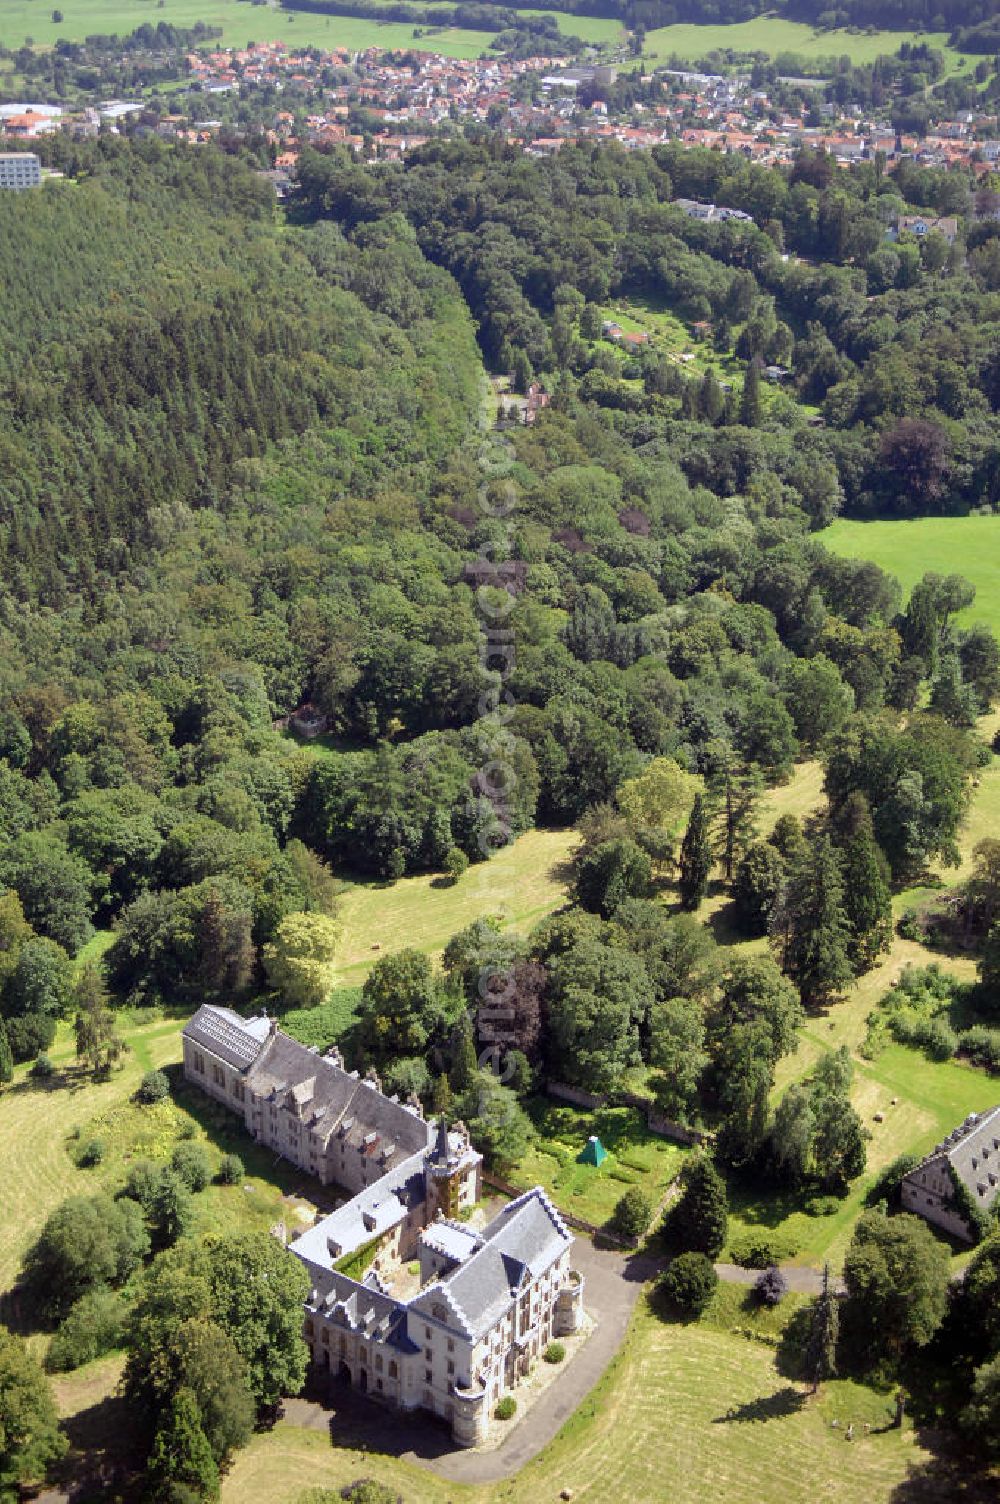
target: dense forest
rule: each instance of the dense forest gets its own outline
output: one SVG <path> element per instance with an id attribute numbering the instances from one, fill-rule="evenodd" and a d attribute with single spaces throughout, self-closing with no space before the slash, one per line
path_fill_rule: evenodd
<path id="1" fill-rule="evenodd" d="M 518 350 L 537 374 L 555 376 L 616 417 L 615 427 L 663 440 L 689 480 L 724 496 L 743 489 L 750 475 L 787 487 L 817 527 L 842 508 L 855 515 L 963 510 L 998 499 L 1000 223 L 975 224 L 964 247 L 940 236 L 888 238 L 894 220 L 910 206 L 939 215 L 969 215 L 973 192 L 963 175 L 902 166 L 890 176 L 874 162 L 846 175 L 824 156 L 804 151 L 788 173 L 756 166 L 737 156 L 667 146 L 643 155 L 569 147 L 554 161 L 528 162 L 512 149 L 457 143 L 426 148 L 402 168 L 371 178 L 344 158 L 304 153 L 300 171 L 302 212 L 309 218 L 330 214 L 351 228 L 393 210 L 408 215 L 425 255 L 449 267 L 477 318 L 486 361 L 507 365 Z M 712 320 L 716 340 L 745 360 L 790 363 L 800 404 L 781 403 L 759 422 L 685 381 L 654 352 L 636 355 L 642 390 L 617 378 L 619 368 L 579 340 L 573 303 L 602 303 L 613 293 L 665 301 L 689 321 Z M 708 224 L 691 220 L 671 202 L 677 196 L 724 204 L 753 218 Z M 805 403 L 824 417 L 825 428 L 810 426 Z"/>
<path id="2" fill-rule="evenodd" d="M 348 1061 L 434 1110 L 460 1112 L 493 1165 L 515 1163 L 531 1137 L 524 1102 L 542 1075 L 615 1093 L 639 1070 L 660 1112 L 714 1136 L 716 1162 L 736 1185 L 823 1200 L 841 1196 L 865 1168 L 867 1131 L 852 1101 L 849 1053 L 828 1052 L 773 1105 L 779 1061 L 890 945 L 893 891 L 955 864 L 974 777 L 993 754 L 976 727 L 1000 696 L 1000 646 L 965 616 L 974 594 L 962 576 L 927 574 L 905 601 L 894 577 L 825 549 L 821 529 L 839 513 L 894 516 L 995 508 L 1000 499 L 1000 223 L 978 220 L 966 177 L 874 162 L 845 173 L 811 151 L 779 170 L 714 153 L 565 146 L 557 160 L 533 160 L 500 140 L 436 142 L 384 168 L 305 151 L 287 216 L 253 163 L 222 151 L 107 138 L 39 144 L 65 178 L 0 200 L 0 269 L 14 296 L 0 304 L 0 1078 L 22 1061 L 42 1080 L 59 1019 L 73 1019 L 80 1059 L 99 1078 L 121 1051 L 116 1008 L 220 1002 L 306 1012 L 307 1043 L 331 1044 L 323 1007 L 336 968 L 338 876 L 430 872 L 446 882 L 534 825 L 576 826 L 569 903 L 519 938 L 486 915 L 450 939 L 439 965 L 414 948 L 379 956 L 357 998 Z M 236 1323 L 219 1360 L 239 1390 L 239 1424 L 205 1441 L 206 1477 L 247 1436 L 256 1413 L 302 1382 L 297 1285 L 277 1288 L 278 1245 L 185 1238 L 208 1167 L 182 1142 L 168 1165 L 133 1164 L 118 1191 L 57 1208 L 26 1256 L 23 1291 L 59 1290 L 54 1364 L 121 1343 L 126 1314 L 117 1290 L 159 1249 L 127 1327 L 126 1391 L 140 1418 L 168 1408 L 176 1431 L 210 1425 L 214 1402 L 171 1312 L 227 1312 L 247 1266 L 280 1306 L 290 1361 L 265 1375 L 257 1324 Z M 1000 846 L 983 843 L 950 917 L 981 964 L 953 1030 L 940 977 L 912 974 L 883 1006 L 872 1031 L 996 1069 L 1000 1050 Z M 946 1417 L 998 1351 L 980 1319 L 995 1290 L 989 1244 L 949 1305 L 944 1255 L 925 1326 L 944 1352 L 920 1403 Z M 699 330 L 734 378 L 694 373 L 652 343 L 622 350 L 605 338 L 609 303 L 628 299 Z M 881 1227 L 862 1218 L 847 1264 L 856 1352 L 873 1353 L 889 1324 L 863 1290 Z M 763 828 L 762 796 L 807 756 L 821 763 L 826 801 L 809 819 Z M 737 955 L 696 914 L 713 881 L 732 933 L 768 944 Z M 498 997 L 506 1015 L 504 1079 L 480 1068 Z M 954 220 L 954 236 L 889 234 L 915 208 Z M 309 747 L 290 734 L 287 717 L 306 701 L 328 730 Z M 538 378 L 551 400 L 522 423 L 504 405 Z M 81 1226 L 105 1262 L 64 1283 Z M 676 198 L 709 200 L 741 212 L 722 222 L 691 219 Z M 993 1433 L 985 1400 L 965 1430 L 986 1451 Z M 891 1200 L 903 1170 L 893 1166 L 875 1188 Z M 104 929 L 101 965 L 79 952 Z M 171 1441 L 149 1436 L 151 1472 Z M 154 1071 L 139 1093 L 168 1093 Z"/>
<path id="3" fill-rule="evenodd" d="M 587 822 L 661 866 L 676 853 L 641 820 L 615 824 L 622 787 L 659 759 L 704 781 L 708 799 L 727 811 L 723 861 L 730 879 L 752 838 L 754 790 L 785 778 L 798 756 L 822 752 L 845 850 L 864 825 L 892 879 L 952 855 L 969 779 L 983 751 L 971 729 L 998 691 L 998 650 L 988 631 L 951 625 L 971 595 L 961 579 L 931 580 L 903 612 L 896 582 L 873 566 L 831 557 L 813 534 L 841 509 L 906 513 L 985 505 L 997 497 L 998 302 L 989 267 L 947 245 L 886 242 L 886 218 L 907 202 L 967 208 L 965 181 L 907 169 L 888 181 L 864 170 L 832 182 L 826 161 L 805 154 L 788 173 L 668 148 L 645 157 L 567 148 L 557 163 L 531 161 L 499 144 L 427 146 L 404 167 L 369 174 L 344 155 L 303 154 L 297 223 L 278 226 L 268 184 L 222 153 L 103 140 L 44 148 L 77 182 L 4 201 L 0 253 L 18 297 L 3 306 L 1 880 L 8 886 L 5 1003 L 18 1056 L 34 1054 L 65 1002 L 66 960 L 98 926 L 115 925 L 110 980 L 133 1000 L 252 993 L 287 916 L 329 908 L 329 864 L 386 877 L 474 861 L 535 823 Z M 642 351 L 623 362 L 592 337 L 601 301 L 626 289 L 666 301 L 688 320 L 709 316 L 744 368 L 742 387 L 730 391 Z M 538 425 L 509 432 L 511 517 L 502 524 L 481 491 L 483 380 L 472 317 L 485 358 L 525 383 L 537 371 L 555 392 Z M 309 698 L 337 738 L 318 758 L 272 724 Z M 677 192 L 744 206 L 753 219 L 701 225 L 671 205 Z M 513 601 L 511 651 L 483 644 L 484 603 Z M 789 360 L 796 391 L 762 391 L 762 360 Z M 501 794 L 483 777 L 502 739 L 512 776 Z M 53 970 L 52 999 L 32 988 L 34 966 Z M 492 713 L 501 693 L 513 704 L 510 735 Z"/>

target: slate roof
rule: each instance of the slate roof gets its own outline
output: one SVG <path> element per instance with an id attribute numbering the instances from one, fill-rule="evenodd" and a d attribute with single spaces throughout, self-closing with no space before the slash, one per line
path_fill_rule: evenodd
<path id="1" fill-rule="evenodd" d="M 462 1225 L 442 1219 L 431 1224 L 422 1234 L 421 1241 L 431 1249 L 458 1263 L 464 1260 L 481 1245 L 481 1238 L 477 1233 Z"/>
<path id="2" fill-rule="evenodd" d="M 939 1160 L 943 1156 L 951 1165 L 980 1207 L 987 1212 L 1000 1195 L 1000 1105 L 981 1114 L 972 1114 L 940 1144 L 924 1163 L 929 1164 Z"/>
<path id="3" fill-rule="evenodd" d="M 349 1201 L 302 1233 L 290 1246 L 293 1253 L 313 1265 L 329 1269 L 333 1261 L 354 1252 L 375 1237 L 385 1233 L 404 1219 L 410 1207 L 424 1200 L 423 1152 L 400 1164 L 376 1181 L 360 1191 Z M 331 1254 L 330 1241 L 341 1248 L 339 1253 Z"/>
<path id="4" fill-rule="evenodd" d="M 474 1339 L 493 1325 L 511 1303 L 522 1283 L 545 1272 L 574 1239 L 544 1192 L 536 1187 L 506 1205 L 480 1235 L 483 1245 L 454 1270 L 421 1293 L 420 1304 L 425 1296 L 431 1299 L 444 1288 L 463 1317 L 461 1329 Z"/>
<path id="5" fill-rule="evenodd" d="M 421 1350 L 407 1335 L 407 1307 L 369 1285 L 359 1284 L 345 1275 L 307 1265 L 314 1285 L 306 1302 L 306 1308 L 333 1320 L 340 1320 L 351 1330 L 361 1330 L 371 1337 L 395 1347 L 402 1353 L 413 1355 Z"/>
<path id="6" fill-rule="evenodd" d="M 253 1094 L 281 1099 L 325 1145 L 335 1133 L 349 1146 L 370 1156 L 383 1158 L 389 1169 L 428 1147 L 433 1140 L 434 1128 L 408 1106 L 383 1094 L 374 1083 L 361 1080 L 331 1060 L 322 1056 L 280 1031 L 269 1038 L 248 1072 L 247 1082 Z"/>
<path id="7" fill-rule="evenodd" d="M 202 1005 L 183 1030 L 183 1035 L 232 1067 L 241 1070 L 247 1070 L 259 1055 L 268 1036 L 270 1023 L 265 1016 L 245 1020 L 228 1008 L 208 1004 Z"/>

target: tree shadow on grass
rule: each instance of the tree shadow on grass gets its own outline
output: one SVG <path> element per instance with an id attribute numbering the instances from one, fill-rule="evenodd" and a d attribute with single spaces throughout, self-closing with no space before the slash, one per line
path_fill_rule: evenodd
<path id="1" fill-rule="evenodd" d="M 241 1157 L 247 1173 L 266 1181 L 287 1197 L 300 1197 L 325 1210 L 332 1210 L 345 1194 L 335 1184 L 324 1188 L 320 1182 L 254 1139 L 247 1131 L 242 1118 L 186 1081 L 180 1063 L 165 1066 L 173 1102 L 196 1122 L 211 1143 L 222 1153 L 233 1153 Z"/>
<path id="2" fill-rule="evenodd" d="M 754 938 L 740 922 L 737 906 L 731 898 L 710 914 L 707 924 L 718 945 L 730 946 L 748 941 Z"/>
<path id="3" fill-rule="evenodd" d="M 78 1093 L 94 1083 L 95 1077 L 91 1069 L 85 1066 L 75 1065 L 54 1070 L 51 1076 L 36 1076 L 28 1075 L 7 1088 L 7 1095 L 12 1096 L 39 1095 L 59 1092 Z"/>
<path id="4" fill-rule="evenodd" d="M 64 1420 L 61 1426 L 70 1446 L 64 1458 L 52 1471 L 50 1479 L 73 1500 L 85 1501 L 114 1498 L 138 1498 L 141 1492 L 139 1476 L 142 1468 L 142 1450 L 122 1396 L 110 1395 Z"/>
<path id="5" fill-rule="evenodd" d="M 775 1364 L 777 1371 L 782 1377 L 790 1379 L 800 1379 L 804 1377 L 805 1353 L 812 1323 L 812 1303 L 797 1309 L 791 1316 L 782 1331 L 779 1340 L 775 1358 Z"/>
<path id="6" fill-rule="evenodd" d="M 772 1394 L 758 1397 L 742 1405 L 732 1408 L 723 1415 L 715 1416 L 713 1424 L 741 1424 L 785 1418 L 797 1413 L 806 1405 L 807 1395 L 787 1384 Z"/>
<path id="7" fill-rule="evenodd" d="M 889 1497 L 889 1504 L 995 1504 L 1000 1493 L 1000 1482 L 995 1473 L 977 1472 L 966 1457 L 939 1454 L 918 1462 L 909 1463 L 905 1478 L 896 1485 Z"/>

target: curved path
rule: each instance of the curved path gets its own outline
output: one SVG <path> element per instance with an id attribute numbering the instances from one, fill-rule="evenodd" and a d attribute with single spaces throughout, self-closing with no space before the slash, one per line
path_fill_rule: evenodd
<path id="1" fill-rule="evenodd" d="M 364 1445 L 430 1468 L 451 1481 L 473 1484 L 493 1483 L 512 1476 L 545 1447 L 594 1387 L 621 1346 L 630 1317 L 644 1284 L 655 1276 L 662 1264 L 647 1255 L 595 1249 L 589 1239 L 580 1237 L 574 1249 L 573 1262 L 586 1279 L 585 1304 L 596 1324 L 591 1336 L 496 1449 L 480 1451 L 456 1450 L 448 1429 L 423 1415 L 419 1419 L 394 1414 L 389 1425 L 384 1411 L 349 1390 L 324 1399 L 301 1398 L 285 1401 L 284 1416 L 290 1424 L 329 1432 L 337 1444 Z"/>

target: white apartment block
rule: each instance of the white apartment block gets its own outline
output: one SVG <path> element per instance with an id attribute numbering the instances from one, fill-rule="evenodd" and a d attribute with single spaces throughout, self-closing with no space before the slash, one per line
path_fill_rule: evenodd
<path id="1" fill-rule="evenodd" d="M 0 189 L 21 190 L 39 186 L 41 182 L 41 172 L 39 158 L 33 153 L 0 152 Z"/>

